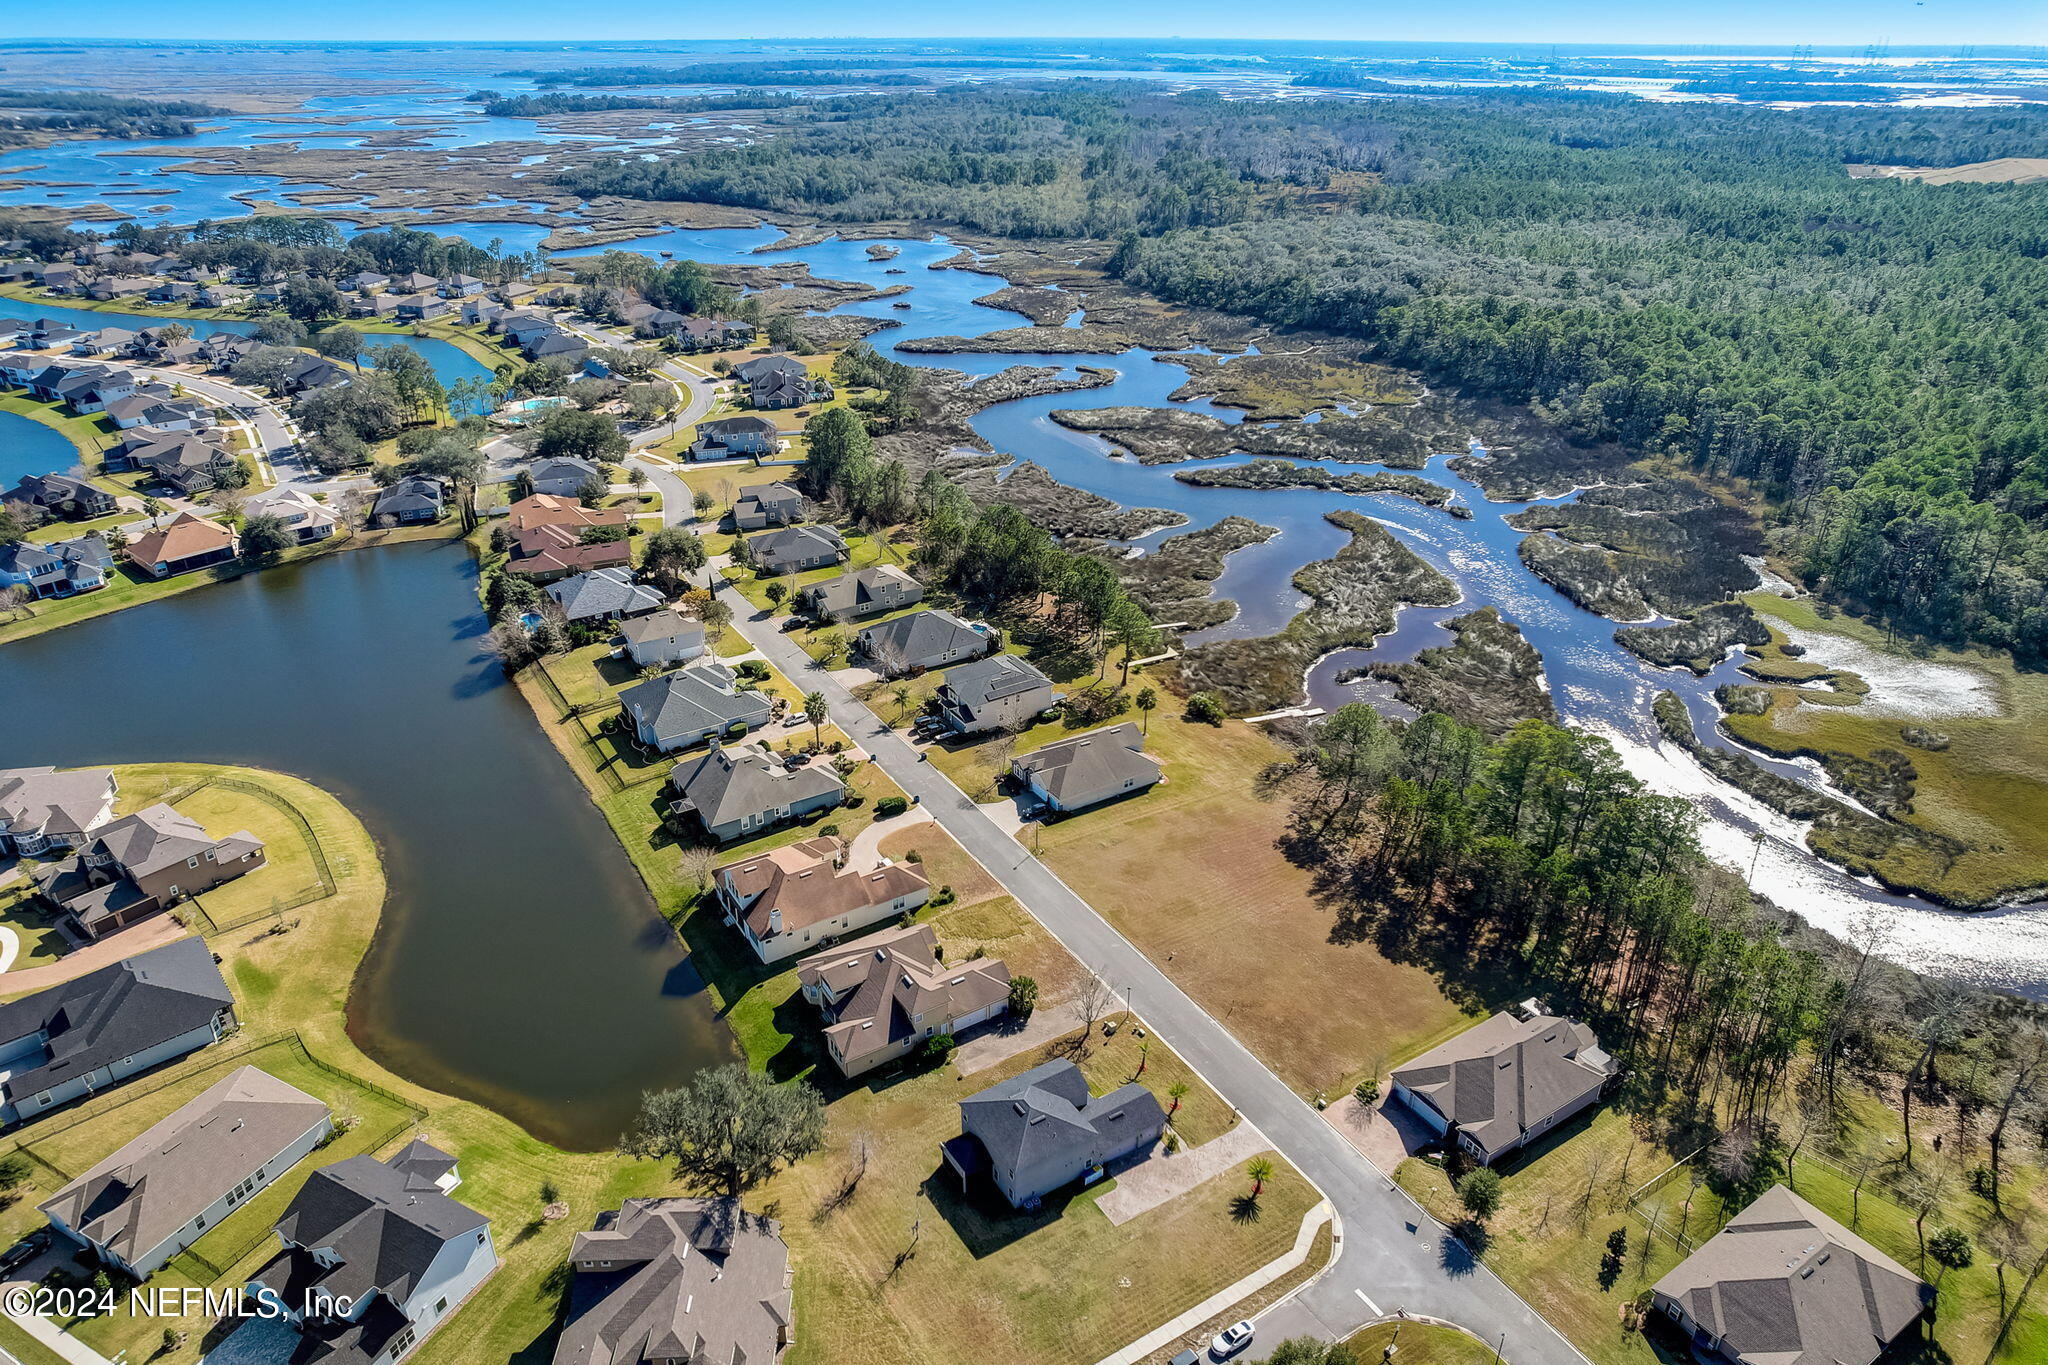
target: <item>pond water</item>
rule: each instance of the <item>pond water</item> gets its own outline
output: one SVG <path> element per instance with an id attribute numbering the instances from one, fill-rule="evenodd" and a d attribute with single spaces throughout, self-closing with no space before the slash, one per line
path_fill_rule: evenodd
<path id="1" fill-rule="evenodd" d="M 25 476 L 67 471 L 80 463 L 80 453 L 67 438 L 53 428 L 16 413 L 0 412 L 0 490 L 11 488 Z"/>
<path id="2" fill-rule="evenodd" d="M 178 760 L 245 764 L 293 772 L 337 794 L 375 835 L 390 877 L 384 922 L 350 999 L 350 1031 L 377 1059 L 426 1085 L 486 1102 L 558 1145 L 594 1150 L 615 1141 L 645 1089 L 669 1086 L 736 1053 L 695 972 L 603 821 L 479 642 L 486 623 L 475 600 L 475 563 L 462 545 L 447 542 L 332 554 L 11 644 L 0 650 L 0 695 L 26 704 L 0 706 L 0 766 Z M 134 660 L 151 659 L 150 700 L 138 705 L 132 685 Z"/>

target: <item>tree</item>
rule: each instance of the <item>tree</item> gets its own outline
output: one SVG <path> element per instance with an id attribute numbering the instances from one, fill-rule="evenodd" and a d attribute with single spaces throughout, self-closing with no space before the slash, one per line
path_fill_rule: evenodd
<path id="1" fill-rule="evenodd" d="M 154 528 L 157 524 L 163 513 L 167 508 L 164 502 L 152 495 L 146 495 L 142 501 L 143 510 Z"/>
<path id="2" fill-rule="evenodd" d="M 543 1178 L 538 1190 L 538 1200 L 544 1208 L 555 1204 L 560 1201 L 560 1192 L 553 1180 Z"/>
<path id="3" fill-rule="evenodd" d="M 628 1155 L 670 1162 L 677 1178 L 707 1193 L 737 1198 L 784 1166 L 816 1153 L 823 1145 L 827 1120 L 821 1095 L 802 1080 L 781 1085 L 736 1063 L 698 1073 L 686 1087 L 644 1094 L 641 1114 L 621 1146 Z"/>
<path id="4" fill-rule="evenodd" d="M 702 540 L 695 534 L 681 527 L 665 527 L 643 538 L 642 571 L 670 595 L 679 594 L 687 587 L 690 575 L 702 569 L 708 560 Z"/>
<path id="5" fill-rule="evenodd" d="M 1220 726 L 1227 717 L 1227 711 L 1221 699 L 1211 692 L 1196 692 L 1188 698 L 1184 714 L 1190 720 Z"/>
<path id="6" fill-rule="evenodd" d="M 1251 1197 L 1256 1200 L 1262 1193 L 1264 1183 L 1273 1177 L 1274 1165 L 1268 1157 L 1256 1156 L 1247 1163 L 1246 1174 L 1255 1182 Z"/>
<path id="7" fill-rule="evenodd" d="M 267 561 L 273 559 L 295 543 L 295 537 L 278 515 L 260 514 L 246 520 L 240 532 L 240 548 L 244 557 L 254 561 Z"/>
<path id="8" fill-rule="evenodd" d="M 1170 1100 L 1170 1106 L 1168 1112 L 1169 1119 L 1177 1112 L 1183 1101 L 1190 1092 L 1190 1084 L 1184 1080 L 1176 1080 L 1167 1087 L 1167 1094 Z"/>
<path id="9" fill-rule="evenodd" d="M 829 709 L 824 694 L 820 691 L 812 691 L 805 694 L 802 699 L 802 708 L 805 719 L 814 726 L 814 749 L 822 747 L 822 724 L 829 714 Z"/>
<path id="10" fill-rule="evenodd" d="M 766 597 L 771 604 L 779 605 L 787 598 L 789 591 L 787 584 L 781 580 L 775 580 L 768 583 L 763 590 Z"/>
<path id="11" fill-rule="evenodd" d="M 337 324 L 324 329 L 313 338 L 314 349 L 320 354 L 334 360 L 356 363 L 364 347 L 364 335 L 352 326 Z"/>
<path id="12" fill-rule="evenodd" d="M 718 856 L 716 847 L 701 845 L 691 845 L 684 848 L 680 860 L 683 873 L 689 878 L 696 889 L 701 892 L 709 886 L 712 873 L 717 864 Z"/>
<path id="13" fill-rule="evenodd" d="M 1159 706 L 1159 697 L 1157 692 L 1152 686 L 1142 687 L 1137 693 L 1134 704 L 1141 713 L 1141 732 L 1149 735 L 1149 714 Z"/>
<path id="14" fill-rule="evenodd" d="M 1927 1254 L 1943 1268 L 1937 1279 L 1937 1290 L 1948 1271 L 1966 1268 L 1974 1262 L 1974 1248 L 1969 1234 L 1952 1225 L 1941 1227 L 1927 1242 Z"/>
<path id="15" fill-rule="evenodd" d="M 312 323 L 322 318 L 339 316 L 347 310 L 339 291 L 329 282 L 297 275 L 286 282 L 281 290 L 280 305 L 288 316 L 302 323 Z"/>
<path id="16" fill-rule="evenodd" d="M 701 489 L 695 492 L 692 501 L 693 508 L 696 514 L 700 519 L 717 505 L 716 500 L 710 492 Z"/>
<path id="17" fill-rule="evenodd" d="M 1478 1166 L 1471 1171 L 1456 1185 L 1461 1205 L 1473 1218 L 1483 1223 L 1499 1210 L 1502 1198 L 1502 1183 L 1499 1174 L 1490 1167 Z"/>
<path id="18" fill-rule="evenodd" d="M 1018 975 L 1011 978 L 1008 996 L 1008 1008 L 1011 1014 L 1020 1018 L 1027 1017 L 1035 1010 L 1039 988 L 1035 978 L 1025 975 Z"/>
<path id="19" fill-rule="evenodd" d="M 570 457 L 599 461 L 613 460 L 626 454 L 628 444 L 615 419 L 605 414 L 565 406 L 555 408 L 529 429 L 534 435 L 533 453 L 536 458 Z"/>
<path id="20" fill-rule="evenodd" d="M 1091 974 L 1071 1003 L 1072 1013 L 1082 1025 L 1082 1043 L 1086 1043 L 1096 1022 L 1108 1012 L 1114 1001 L 1114 995 L 1106 983 L 1098 976 Z"/>

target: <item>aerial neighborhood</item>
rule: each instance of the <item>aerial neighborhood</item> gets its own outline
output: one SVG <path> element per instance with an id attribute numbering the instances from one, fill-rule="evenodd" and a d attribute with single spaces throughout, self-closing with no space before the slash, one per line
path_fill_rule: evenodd
<path id="1" fill-rule="evenodd" d="M 0 1365 L 1367 1365 L 2040 1365 L 2048 1360 L 2048 901 L 2048 438 L 2038 294 L 2048 244 L 2048 75 L 2034 49 L 1788 46 L 1629 45 L 1226 38 L 503 40 L 481 13 L 460 42 L 35 37 L 80 10 L 0 41 L 0 1361 Z"/>

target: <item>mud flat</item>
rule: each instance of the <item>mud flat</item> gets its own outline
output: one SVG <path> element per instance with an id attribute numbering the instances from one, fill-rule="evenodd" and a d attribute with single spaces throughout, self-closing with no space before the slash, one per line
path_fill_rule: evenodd
<path id="1" fill-rule="evenodd" d="M 1384 473 L 1340 473 L 1314 466 L 1301 466 L 1282 460 L 1267 459 L 1236 466 L 1178 471 L 1173 478 L 1193 486 L 1264 490 L 1313 489 L 1356 495 L 1391 494 L 1409 497 L 1426 505 L 1439 506 L 1449 500 L 1449 491 L 1438 484 L 1411 474 Z"/>
<path id="2" fill-rule="evenodd" d="M 1340 648 L 1369 647 L 1377 636 L 1391 632 L 1401 605 L 1449 606 L 1460 598 L 1455 584 L 1416 555 L 1377 522 L 1351 511 L 1332 511 L 1324 519 L 1350 533 L 1351 541 L 1333 558 L 1309 563 L 1293 575 L 1292 584 L 1311 599 L 1309 606 L 1276 635 L 1211 642 L 1191 649 L 1180 660 L 1182 678 L 1188 690 L 1216 692 L 1234 712 L 1256 712 L 1294 704 L 1303 697 L 1305 671 L 1320 657 Z"/>
<path id="3" fill-rule="evenodd" d="M 922 354 L 1122 354 L 1141 344 L 1135 339 L 1117 328 L 1085 323 L 1080 327 L 1023 327 L 1004 329 L 973 337 L 949 335 L 910 339 L 896 345 L 899 352 Z"/>
<path id="4" fill-rule="evenodd" d="M 1556 720 L 1555 710 L 1545 685 L 1541 655 L 1523 637 L 1517 627 L 1489 606 L 1446 621 L 1443 627 L 1455 636 L 1454 643 L 1425 649 L 1411 662 L 1374 664 L 1338 674 L 1339 684 L 1369 677 L 1390 683 L 1401 700 L 1419 712 L 1439 712 L 1498 735 L 1524 719 Z"/>

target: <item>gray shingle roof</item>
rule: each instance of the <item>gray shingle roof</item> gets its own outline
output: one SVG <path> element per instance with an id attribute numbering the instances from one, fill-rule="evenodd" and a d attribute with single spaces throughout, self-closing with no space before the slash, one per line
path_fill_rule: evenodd
<path id="1" fill-rule="evenodd" d="M 662 604 L 661 594 L 652 587 L 634 583 L 630 569 L 615 567 L 581 573 L 548 585 L 545 590 L 563 609 L 568 619 L 574 621 L 612 614 L 630 614 L 658 609 Z"/>
<path id="2" fill-rule="evenodd" d="M 373 508 L 373 516 L 397 515 L 431 509 L 438 512 L 444 504 L 445 494 L 439 483 L 425 478 L 411 477 L 392 484 L 378 495 Z"/>
<path id="3" fill-rule="evenodd" d="M 289 1249 L 262 1269 L 255 1278 L 281 1292 L 282 1278 L 330 1293 L 357 1299 L 374 1289 L 403 1304 L 446 1242 L 488 1226 L 485 1216 L 437 1191 L 413 1171 L 360 1155 L 313 1172 L 275 1226 L 282 1238 L 301 1247 L 332 1250 L 341 1263 L 311 1271 Z"/>
<path id="4" fill-rule="evenodd" d="M 848 552 L 844 540 L 834 528 L 805 525 L 767 532 L 748 541 L 748 550 L 755 563 L 772 569 L 779 564 L 791 564 L 826 555 L 842 557 Z"/>
<path id="5" fill-rule="evenodd" d="M 1782 1185 L 1770 1188 L 1657 1284 L 1654 1292 L 1681 1305 L 1686 1313 L 1746 1360 L 1783 1365 L 1869 1365 L 1933 1302 L 1933 1288 Z"/>
<path id="6" fill-rule="evenodd" d="M 661 741 L 697 734 L 710 726 L 722 730 L 743 719 L 753 724 L 766 723 L 773 705 L 763 693 L 735 691 L 732 672 L 715 663 L 701 665 L 641 682 L 619 694 L 621 705 L 637 725 L 646 724 Z"/>
<path id="7" fill-rule="evenodd" d="M 707 828 L 735 823 L 741 816 L 760 813 L 844 790 L 844 785 L 825 764 L 813 764 L 791 771 L 758 751 L 719 747 L 677 763 L 668 780 L 671 788 L 694 808 Z"/>
<path id="8" fill-rule="evenodd" d="M 860 631 L 857 638 L 863 651 L 871 657 L 886 660 L 899 659 L 913 664 L 920 660 L 945 656 L 966 648 L 979 648 L 988 645 L 988 636 L 952 613 L 942 609 L 929 609 L 876 624 Z"/>
<path id="9" fill-rule="evenodd" d="M 1100 1147 L 1113 1122 L 1124 1132 L 1162 1124 L 1166 1116 L 1156 1097 L 1140 1083 L 1132 1081 L 1103 1096 L 1091 1096 L 1084 1074 L 1070 1061 L 1058 1060 L 1041 1064 L 961 1101 L 963 1121 L 972 1115 L 971 1127 L 998 1170 L 1017 1171 L 1070 1155 L 1078 1162 Z"/>
<path id="10" fill-rule="evenodd" d="M 0 1086 L 10 1101 L 34 1094 L 208 1025 L 220 1011 L 232 1008 L 234 1001 L 205 942 L 191 937 L 158 948 L 15 1001 L 0 1006 L 0 1045 L 47 1030 L 48 1059 L 39 1065 L 12 1073 Z"/>
<path id="11" fill-rule="evenodd" d="M 876 610 L 878 602 L 885 600 L 899 602 L 904 593 L 921 593 L 921 586 L 908 574 L 895 566 L 881 565 L 840 575 L 804 588 L 801 595 L 812 610 L 828 613 L 852 612 L 857 614 L 865 610 Z"/>
<path id="12" fill-rule="evenodd" d="M 1050 681 L 1030 664 L 1012 654 L 1003 653 L 959 666 L 949 673 L 940 691 L 947 700 L 971 707 L 1022 693 L 1038 687 L 1050 687 Z"/>
<path id="13" fill-rule="evenodd" d="M 1393 1078 L 1431 1103 L 1490 1154 L 1513 1145 L 1527 1130 L 1554 1116 L 1592 1088 L 1604 1083 L 1613 1063 L 1598 1047 L 1594 1032 L 1584 1024 L 1535 1011 L 1528 1019 L 1502 1011 L 1393 1071 Z"/>
<path id="14" fill-rule="evenodd" d="M 1053 742 L 1014 761 L 1013 770 L 1032 779 L 1059 802 L 1122 788 L 1131 783 L 1149 785 L 1158 781 L 1162 767 L 1144 752 L 1144 738 L 1136 724 L 1127 722 Z"/>
<path id="15" fill-rule="evenodd" d="M 84 769 L 65 771 L 41 767 L 0 770 L 0 817 L 19 832 L 77 836 L 86 833 L 105 806 L 115 779 L 110 769 Z"/>

